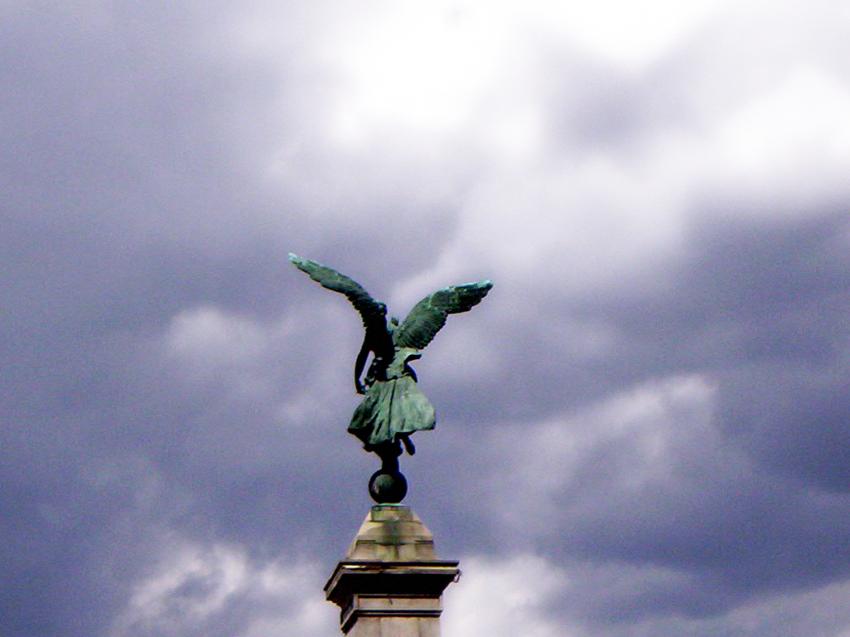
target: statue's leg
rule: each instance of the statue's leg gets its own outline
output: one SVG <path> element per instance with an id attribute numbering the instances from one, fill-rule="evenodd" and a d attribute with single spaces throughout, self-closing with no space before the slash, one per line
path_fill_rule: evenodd
<path id="1" fill-rule="evenodd" d="M 398 437 L 407 453 L 411 456 L 415 454 L 415 447 L 411 439 L 409 434 L 399 434 Z"/>
<path id="2" fill-rule="evenodd" d="M 386 473 L 399 473 L 399 457 L 402 453 L 401 446 L 398 441 L 381 444 L 375 448 L 375 453 L 382 459 L 382 471 Z"/>

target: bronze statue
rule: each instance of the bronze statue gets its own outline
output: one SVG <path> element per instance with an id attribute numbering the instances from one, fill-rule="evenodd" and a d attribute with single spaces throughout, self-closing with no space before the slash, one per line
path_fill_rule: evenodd
<path id="1" fill-rule="evenodd" d="M 435 409 L 418 387 L 416 374 L 409 363 L 421 357 L 420 350 L 426 347 L 445 323 L 449 314 L 466 312 L 483 299 L 493 286 L 489 280 L 444 288 L 422 299 L 401 324 L 394 316 L 388 324 L 386 305 L 372 298 L 364 288 L 352 279 L 326 266 L 290 253 L 289 258 L 293 264 L 327 289 L 344 294 L 360 313 L 365 330 L 364 341 L 355 361 L 354 376 L 356 391 L 365 396 L 354 412 L 348 430 L 362 441 L 366 450 L 377 454 L 382 460 L 382 469 L 372 476 L 369 486 L 370 493 L 377 502 L 400 502 L 406 492 L 406 480 L 397 467 L 403 447 L 411 455 L 416 452 L 410 437 L 415 431 L 433 429 L 435 425 Z M 366 374 L 362 377 L 370 353 L 373 358 Z"/>

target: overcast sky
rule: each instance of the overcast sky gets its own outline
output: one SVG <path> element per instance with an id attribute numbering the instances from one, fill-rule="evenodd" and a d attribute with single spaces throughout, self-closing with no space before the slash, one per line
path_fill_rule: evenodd
<path id="1" fill-rule="evenodd" d="M 420 297 L 445 285 L 490 277 L 496 285 L 481 305 L 449 322 L 415 367 L 439 417 L 436 431 L 416 434 L 417 455 L 401 461 L 411 486 L 407 501 L 435 534 L 440 558 L 461 560 L 463 578 L 445 594 L 444 637 L 849 637 L 850 621 L 850 9 L 843 0 L 749 2 L 495 1 L 40 2 L 0 1 L 0 352 L 0 633 L 5 637 L 330 637 L 339 634 L 337 609 L 323 599 L 322 587 L 369 509 L 366 481 L 378 463 L 345 430 L 357 400 L 351 376 L 363 329 L 346 299 L 319 288 L 285 260 L 289 250 L 346 271 L 402 317 Z"/>

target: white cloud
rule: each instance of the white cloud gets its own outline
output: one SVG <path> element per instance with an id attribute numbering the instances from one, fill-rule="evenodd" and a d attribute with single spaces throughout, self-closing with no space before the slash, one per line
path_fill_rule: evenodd
<path id="1" fill-rule="evenodd" d="M 402 133 L 406 130 L 414 130 L 421 134 L 444 133 L 472 123 L 469 119 L 492 84 L 510 61 L 506 25 L 493 15 L 492 6 L 470 18 L 458 2 L 417 3 L 401 2 L 385 6 L 379 14 L 366 17 L 335 32 L 334 46 L 327 54 L 335 68 L 340 71 L 344 95 L 331 122 L 332 134 L 340 144 L 359 144 L 382 132 Z"/>
<path id="2" fill-rule="evenodd" d="M 200 365 L 213 366 L 248 361 L 256 358 L 266 346 L 268 336 L 265 329 L 249 317 L 232 314 L 213 306 L 202 306 L 182 311 L 173 317 L 165 338 L 165 343 L 171 353 L 187 361 L 195 361 Z"/>
<path id="3" fill-rule="evenodd" d="M 285 320 L 275 324 L 264 324 L 248 316 L 231 313 L 210 304 L 181 311 L 173 317 L 159 340 L 160 350 L 176 372 L 176 377 L 192 386 L 199 387 L 218 386 L 221 390 L 220 396 L 228 395 L 243 400 L 256 400 L 263 396 L 274 395 L 273 379 L 268 372 L 269 354 L 275 351 L 280 352 L 286 337 L 293 332 Z"/>
<path id="4" fill-rule="evenodd" d="M 562 569 L 541 557 L 527 554 L 505 559 L 499 559 L 470 556 L 461 560 L 462 576 L 460 582 L 451 586 L 444 595 L 445 605 L 441 626 L 444 637 L 561 637 L 577 637 L 585 633 L 554 620 L 547 609 L 567 594 L 568 581 Z"/>
<path id="5" fill-rule="evenodd" d="M 298 78 L 298 97 L 287 94 L 286 127 L 265 137 L 287 141 L 266 159 L 258 179 L 290 208 L 343 229 L 360 228 L 351 215 L 367 209 L 375 228 L 421 240 L 415 229 L 427 227 L 423 218 L 457 212 L 458 225 L 444 224 L 452 239 L 435 252 L 433 265 L 397 287 L 401 300 L 415 302 L 423 290 L 455 281 L 470 263 L 484 263 L 503 290 L 507 281 L 525 289 L 551 284 L 560 297 L 622 283 L 654 285 L 666 264 L 688 250 L 683 243 L 695 208 L 708 199 L 755 195 L 787 200 L 826 196 L 842 186 L 847 169 L 848 128 L 843 115 L 850 107 L 846 83 L 821 52 L 805 50 L 829 25 L 824 7 L 815 8 L 805 22 L 794 21 L 795 3 L 784 3 L 776 10 L 755 2 L 741 7 L 719 0 L 683 4 L 660 0 L 633 6 L 620 3 L 495 2 L 484 6 L 457 0 L 442 0 L 424 7 L 413 2 L 350 4 L 298 11 L 293 15 L 265 4 L 234 23 L 230 45 L 267 61 L 278 57 L 281 86 L 292 78 L 292 63 L 313 79 Z M 624 114 L 637 114 L 628 147 L 596 145 L 564 133 L 561 123 L 575 117 L 578 106 L 569 95 L 591 95 L 587 88 L 611 82 L 631 88 L 580 106 L 592 112 L 613 99 Z M 300 43 L 298 60 L 291 59 L 293 42 Z M 372 203 L 390 199 L 391 211 Z M 765 19 L 771 28 L 757 38 Z"/>
<path id="6" fill-rule="evenodd" d="M 753 634 L 812 635 L 835 635 L 835 637 L 847 637 L 850 633 L 850 582 L 845 581 L 824 586 L 811 591 L 786 593 L 751 602 L 733 610 L 721 619 L 710 620 L 703 623 L 735 627 Z"/>
<path id="7" fill-rule="evenodd" d="M 721 9 L 728 3 L 722 0 L 700 0 L 696 2 L 680 3 L 669 0 L 657 0 L 636 4 L 612 0 L 591 3 L 573 2 L 554 2 L 543 0 L 524 4 L 525 10 L 518 11 L 546 35 L 572 38 L 589 52 L 612 64 L 618 65 L 632 71 L 642 70 L 676 45 L 715 12 Z"/>
<path id="8" fill-rule="evenodd" d="M 655 566 L 592 562 L 561 564 L 533 554 L 524 554 L 503 558 L 467 556 L 460 561 L 463 574 L 460 582 L 449 587 L 444 594 L 443 637 L 511 637 L 518 635 L 533 637 L 653 637 L 684 634 L 705 637 L 721 634 L 796 636 L 815 635 L 846 637 L 850 634 L 850 613 L 847 601 L 850 597 L 850 583 L 836 583 L 808 592 L 793 592 L 754 599 L 727 610 L 707 615 L 685 616 L 667 614 L 663 600 L 696 586 L 695 576 Z M 645 615 L 631 615 L 641 607 L 635 600 L 644 594 L 662 607 Z"/>
<path id="9" fill-rule="evenodd" d="M 538 555 L 527 553 L 501 558 L 470 555 L 461 558 L 462 578 L 446 590 L 441 624 L 444 637 L 590 637 L 648 637 L 652 635 L 776 634 L 785 637 L 806 634 L 846 636 L 850 633 L 850 614 L 844 610 L 850 597 L 850 584 L 836 583 L 808 592 L 780 594 L 750 601 L 728 611 L 705 617 L 680 617 L 662 613 L 611 621 L 622 610 L 635 607 L 635 595 L 665 596 L 663 591 L 693 587 L 693 577 L 656 566 L 589 562 L 564 565 Z M 202 544 L 171 536 L 164 543 L 162 552 L 147 576 L 136 584 L 125 608 L 113 625 L 109 637 L 188 636 L 209 634 L 226 621 L 233 637 L 262 637 L 268 634 L 330 636 L 338 634 L 337 609 L 322 598 L 323 575 L 320 565 L 283 557 L 262 563 L 249 559 L 242 546 L 222 543 Z"/>
<path id="10" fill-rule="evenodd" d="M 606 637 L 656 637 L 660 635 L 692 635 L 696 637 L 712 637 L 716 635 L 768 635 L 778 637 L 797 637 L 805 635 L 814 635 L 826 637 L 847 637 L 850 633 L 850 583 L 840 582 L 805 592 L 793 592 L 751 600 L 727 611 L 703 617 L 687 617 L 662 615 L 638 621 L 630 621 L 598 628 L 594 634 Z"/>
<path id="11" fill-rule="evenodd" d="M 707 378 L 691 375 L 652 381 L 610 397 L 577 413 L 564 414 L 542 423 L 524 423 L 494 425 L 484 440 L 490 459 L 488 466 L 499 468 L 483 477 L 479 488 L 489 496 L 492 517 L 509 537 L 521 533 L 529 538 L 550 533 L 557 528 L 565 515 L 580 515 L 583 498 L 571 499 L 576 510 L 571 512 L 554 503 L 572 488 L 573 482 L 581 478 L 582 488 L 588 498 L 605 491 L 609 499 L 639 497 L 665 485 L 678 483 L 685 478 L 678 474 L 681 464 L 689 462 L 695 444 L 704 444 L 716 437 L 711 418 L 716 390 Z M 518 499 L 506 507 L 502 493 L 534 493 L 533 499 Z M 588 459 L 602 457 L 613 464 L 601 472 L 597 466 L 588 467 Z M 588 468 L 593 470 L 593 480 L 589 483 Z"/>
<path id="12" fill-rule="evenodd" d="M 253 562 L 242 547 L 234 544 L 219 543 L 203 544 L 170 536 L 165 539 L 162 553 L 148 576 L 136 584 L 124 610 L 113 625 L 110 637 L 209 635 L 218 622 L 233 626 L 233 637 L 256 637 L 274 632 L 278 634 L 307 635 L 335 635 L 336 611 L 322 599 L 322 580 L 317 564 L 283 557 L 266 563 Z"/>
<path id="13" fill-rule="evenodd" d="M 537 1 L 523 3 L 491 2 L 486 5 L 456 0 L 444 0 L 424 6 L 418 3 L 366 4 L 360 15 L 332 25 L 324 42 L 326 63 L 339 73 L 341 88 L 339 104 L 330 124 L 333 137 L 343 145 L 366 143 L 389 132 L 428 144 L 428 136 L 454 134 L 462 128 L 476 130 L 482 117 L 495 139 L 489 138 L 494 147 L 522 151 L 539 136 L 533 108 L 507 108 L 509 103 L 533 104 L 539 94 L 540 62 L 532 53 L 572 43 L 588 55 L 632 71 L 642 69 L 668 51 L 698 25 L 726 3 L 716 0 L 704 0 L 685 4 L 661 0 L 635 5 L 609 1 L 592 3 Z"/>
<path id="14" fill-rule="evenodd" d="M 850 109 L 850 92 L 845 82 L 816 67 L 802 65 L 790 70 L 786 79 L 773 89 L 745 104 L 719 125 L 715 139 L 717 167 L 726 187 L 771 198 L 792 195 L 810 200 L 846 186 L 846 176 L 850 168 L 850 124 L 846 116 Z"/>

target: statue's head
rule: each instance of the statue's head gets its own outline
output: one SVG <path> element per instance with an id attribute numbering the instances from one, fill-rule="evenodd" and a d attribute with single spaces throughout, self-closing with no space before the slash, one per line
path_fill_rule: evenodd
<path id="1" fill-rule="evenodd" d="M 392 318 L 391 316 L 390 323 L 393 328 L 399 327 L 398 326 L 400 322 L 400 321 L 398 317 L 393 316 Z"/>

